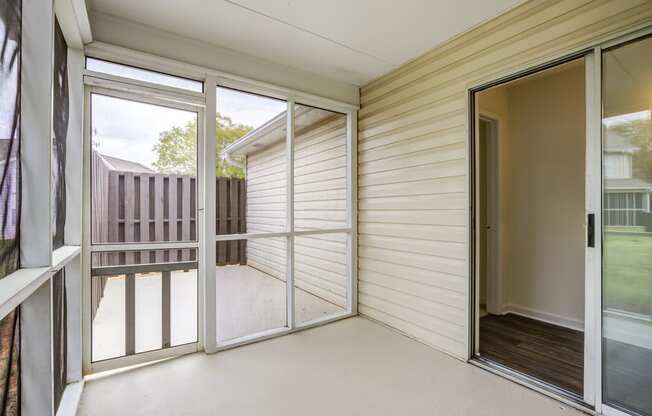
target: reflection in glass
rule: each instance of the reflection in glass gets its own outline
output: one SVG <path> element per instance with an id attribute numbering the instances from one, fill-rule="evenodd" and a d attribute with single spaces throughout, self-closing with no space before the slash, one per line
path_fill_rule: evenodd
<path id="1" fill-rule="evenodd" d="M 93 94 L 91 120 L 92 128 L 91 231 L 93 243 L 185 241 L 196 241 L 197 179 L 197 113 L 101 95 Z"/>
<path id="2" fill-rule="evenodd" d="M 605 402 L 614 407 L 647 415 L 652 415 L 652 296 L 652 215 L 649 196 L 652 191 L 652 39 L 648 38 L 608 50 L 603 55 L 603 114 L 603 173 L 604 177 L 603 214 L 604 227 L 603 290 L 603 394 Z"/>

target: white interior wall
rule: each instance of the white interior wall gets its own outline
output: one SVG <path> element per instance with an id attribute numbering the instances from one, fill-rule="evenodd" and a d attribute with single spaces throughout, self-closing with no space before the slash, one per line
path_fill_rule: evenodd
<path id="1" fill-rule="evenodd" d="M 190 64 L 196 65 L 279 86 L 289 88 L 355 105 L 359 105 L 359 87 L 305 71 L 286 66 L 281 65 L 235 51 L 192 39 L 184 38 L 161 30 L 130 22 L 97 12 L 89 14 L 94 40 L 152 54 Z"/>
<path id="2" fill-rule="evenodd" d="M 502 278 L 503 311 L 513 311 L 581 329 L 584 315 L 584 244 L 585 132 L 584 67 L 578 64 L 570 64 L 561 71 L 557 69 L 480 93 L 480 112 L 498 117 L 501 126 L 499 134 L 500 147 L 500 214 L 501 256 L 500 267 Z"/>

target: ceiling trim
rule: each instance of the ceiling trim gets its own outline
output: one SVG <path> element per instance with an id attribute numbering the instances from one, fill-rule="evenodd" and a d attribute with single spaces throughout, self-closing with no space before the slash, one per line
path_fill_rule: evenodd
<path id="1" fill-rule="evenodd" d="M 84 0 L 55 0 L 54 6 L 56 16 L 65 38 L 68 45 L 75 49 L 83 49 L 84 45 L 93 41 L 88 14 Z"/>

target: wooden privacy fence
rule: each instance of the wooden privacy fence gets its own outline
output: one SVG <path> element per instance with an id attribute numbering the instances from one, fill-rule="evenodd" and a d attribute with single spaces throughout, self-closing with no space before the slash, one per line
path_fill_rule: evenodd
<path id="1" fill-rule="evenodd" d="M 91 213 L 91 229 L 93 244 L 197 241 L 197 184 L 195 175 L 171 175 L 153 172 L 145 167 L 128 161 L 133 170 L 117 170 L 100 154 L 93 152 L 92 161 L 93 167 Z M 246 184 L 243 178 L 216 178 L 216 234 L 233 234 L 246 232 Z M 92 267 L 147 264 L 173 262 L 192 262 L 197 260 L 196 249 L 165 249 L 99 253 L 93 253 Z M 221 241 L 216 244 L 217 265 L 246 264 L 246 240 Z M 93 290 L 98 292 L 95 299 L 101 299 L 106 278 L 93 279 Z M 97 305 L 93 305 L 94 312 Z"/>
<path id="2" fill-rule="evenodd" d="M 103 159 L 101 155 L 94 153 L 92 205 L 92 238 L 94 244 L 193 241 L 197 241 L 197 186 L 195 177 L 188 175 L 170 175 L 146 171 L 140 172 L 113 170 Z M 246 186 L 244 178 L 216 178 L 216 234 L 234 234 L 246 232 Z M 104 253 L 96 257 L 94 266 L 157 263 L 173 261 L 196 261 L 195 249 L 166 249 L 110 253 Z M 217 242 L 217 265 L 246 264 L 246 240 Z"/>

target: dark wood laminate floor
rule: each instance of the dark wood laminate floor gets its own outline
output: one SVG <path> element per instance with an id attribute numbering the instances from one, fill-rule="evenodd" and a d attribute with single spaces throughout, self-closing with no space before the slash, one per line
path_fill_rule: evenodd
<path id="1" fill-rule="evenodd" d="M 583 390 L 583 333 L 578 331 L 531 319 L 512 314 L 504 315 L 488 315 L 480 319 L 480 356 L 486 358 L 573 393 L 581 395 Z"/>

